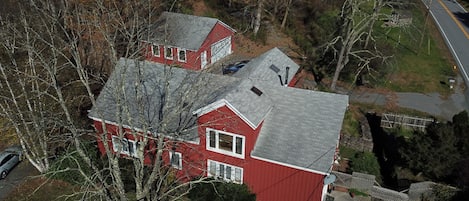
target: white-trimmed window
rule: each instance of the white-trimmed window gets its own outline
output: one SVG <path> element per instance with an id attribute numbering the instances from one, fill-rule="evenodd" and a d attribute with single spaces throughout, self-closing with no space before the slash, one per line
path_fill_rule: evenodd
<path id="1" fill-rule="evenodd" d="M 181 170 L 182 168 L 182 154 L 179 152 L 170 151 L 169 153 L 169 157 L 171 166 L 177 169 Z"/>
<path id="2" fill-rule="evenodd" d="M 171 47 L 165 47 L 165 52 L 164 50 L 165 54 L 165 58 L 167 59 L 171 59 L 172 61 L 173 57 L 173 48 Z"/>
<path id="3" fill-rule="evenodd" d="M 137 153 L 138 145 L 140 145 L 136 142 L 135 141 L 124 138 L 121 139 L 117 136 L 112 136 L 112 141 L 114 153 L 115 152 L 123 154 L 134 157 L 137 157 Z"/>
<path id="4" fill-rule="evenodd" d="M 206 133 L 206 149 L 212 151 L 244 159 L 245 153 L 245 138 L 244 136 L 217 130 L 209 128 L 207 128 Z"/>
<path id="5" fill-rule="evenodd" d="M 243 168 L 242 168 L 227 164 L 211 160 L 207 160 L 207 176 L 225 180 L 226 181 L 242 184 L 243 182 Z"/>
<path id="6" fill-rule="evenodd" d="M 186 62 L 186 50 L 184 49 L 178 49 L 178 61 L 182 62 Z"/>
<path id="7" fill-rule="evenodd" d="M 156 44 L 152 44 L 151 48 L 153 56 L 160 57 L 160 46 Z"/>

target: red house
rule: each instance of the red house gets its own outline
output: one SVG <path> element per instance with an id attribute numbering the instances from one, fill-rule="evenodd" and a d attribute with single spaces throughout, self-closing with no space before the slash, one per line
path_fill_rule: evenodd
<path id="1" fill-rule="evenodd" d="M 167 149 L 163 152 L 163 158 L 169 168 L 174 168 L 178 177 L 188 179 L 198 176 L 214 177 L 231 182 L 247 184 L 260 201 L 309 200 L 324 200 L 327 193 L 327 187 L 324 183 L 324 179 L 331 171 L 339 141 L 339 135 L 345 111 L 348 105 L 348 96 L 344 95 L 286 87 L 293 79 L 286 74 L 294 75 L 298 69 L 297 65 L 276 47 L 249 62 L 242 70 L 232 76 L 226 76 L 192 71 L 151 62 L 125 59 L 120 60 L 98 98 L 97 103 L 89 114 L 100 137 L 104 132 L 105 139 L 98 138 L 100 150 L 104 153 L 106 143 L 108 148 L 125 157 L 143 157 L 149 165 L 155 160 L 153 152 L 138 153 L 137 149 L 143 136 L 150 135 L 154 137 L 164 136 Z M 130 131 L 138 131 L 141 135 L 132 135 Z"/>
<path id="2" fill-rule="evenodd" d="M 145 56 L 147 60 L 163 64 L 179 65 L 186 69 L 199 70 L 203 69 L 209 65 L 214 63 L 232 53 L 234 49 L 234 45 L 233 38 L 235 30 L 224 23 L 217 19 L 169 12 L 164 12 L 151 29 L 153 34 L 148 41 L 144 41 L 148 46 Z"/>

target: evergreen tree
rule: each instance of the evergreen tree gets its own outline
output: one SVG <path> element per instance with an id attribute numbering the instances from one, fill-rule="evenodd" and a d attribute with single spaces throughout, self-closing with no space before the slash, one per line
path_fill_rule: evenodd
<path id="1" fill-rule="evenodd" d="M 406 142 L 408 142 L 400 151 L 404 159 L 406 159 L 409 168 L 415 171 L 424 173 L 425 176 L 435 180 L 445 180 L 453 171 L 456 165 L 459 161 L 461 157 L 457 147 L 458 139 L 451 124 L 447 123 L 435 123 L 428 126 L 425 132 L 416 131 L 412 137 Z"/>

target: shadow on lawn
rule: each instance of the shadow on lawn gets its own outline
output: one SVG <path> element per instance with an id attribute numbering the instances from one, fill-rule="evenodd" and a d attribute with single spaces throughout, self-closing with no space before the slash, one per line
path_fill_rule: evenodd
<path id="1" fill-rule="evenodd" d="M 368 113 L 366 116 L 369 123 L 372 134 L 373 142 L 373 151 L 378 160 L 379 165 L 380 163 L 380 168 L 383 181 L 383 186 L 394 190 L 401 191 L 408 188 L 410 184 L 410 182 L 403 178 L 397 178 L 396 169 L 394 169 L 398 166 L 402 166 L 403 162 L 398 151 L 399 147 L 402 143 L 401 138 L 396 138 L 395 135 L 388 133 L 383 130 L 380 125 L 381 117 L 374 113 Z"/>

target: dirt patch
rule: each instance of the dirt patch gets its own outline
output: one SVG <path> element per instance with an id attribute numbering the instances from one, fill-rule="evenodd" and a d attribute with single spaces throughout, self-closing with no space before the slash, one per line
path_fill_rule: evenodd
<path id="1" fill-rule="evenodd" d="M 346 173 L 350 171 L 350 160 L 347 158 L 340 158 L 342 159 L 338 160 L 339 163 L 338 164 L 336 163 L 333 164 L 333 170 L 335 171 L 342 172 Z"/>
<path id="2" fill-rule="evenodd" d="M 302 57 L 296 52 L 299 48 L 293 41 L 291 38 L 284 33 L 282 31 L 279 27 L 270 23 L 266 22 L 262 25 L 266 31 L 266 38 L 265 45 L 261 42 L 251 40 L 245 33 L 238 33 L 235 38 L 236 49 L 236 53 L 246 57 L 250 57 L 252 58 L 258 56 L 263 53 L 275 47 L 279 48 L 281 50 L 290 57 L 294 58 L 298 58 Z"/>
<path id="3" fill-rule="evenodd" d="M 303 57 L 296 52 L 299 48 L 290 37 L 283 32 L 278 25 L 266 21 L 262 23 L 261 27 L 266 33 L 266 39 L 265 43 L 258 41 L 253 40 L 250 38 L 251 34 L 250 32 L 240 32 L 236 33 L 234 38 L 235 44 L 235 52 L 233 53 L 235 58 L 243 58 L 243 59 L 256 57 L 262 54 L 275 47 L 279 48 L 281 50 L 290 57 L 294 59 Z M 193 12 L 194 15 L 202 16 L 209 12 L 211 8 L 208 8 L 204 1 L 191 0 L 189 4 L 192 4 Z"/>
<path id="4" fill-rule="evenodd" d="M 51 180 L 44 177 L 35 177 L 29 179 L 18 186 L 11 192 L 9 196 L 4 199 L 6 201 L 29 200 L 53 200 L 59 197 L 64 195 L 66 193 L 71 193 L 79 187 L 75 187 L 68 183 L 63 181 L 57 180 Z"/>
<path id="5" fill-rule="evenodd" d="M 306 71 L 307 70 L 302 69 L 296 76 L 298 80 L 295 85 L 295 88 L 297 88 L 313 90 L 317 89 L 317 84 L 315 81 L 314 75 L 310 72 Z"/>
<path id="6" fill-rule="evenodd" d="M 205 3 L 205 1 L 200 1 L 192 0 L 194 1 L 190 1 L 191 6 L 192 4 L 194 15 L 201 16 L 202 16 L 207 13 L 208 9 Z"/>

